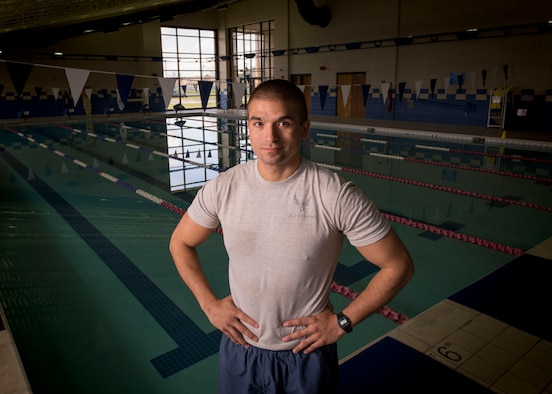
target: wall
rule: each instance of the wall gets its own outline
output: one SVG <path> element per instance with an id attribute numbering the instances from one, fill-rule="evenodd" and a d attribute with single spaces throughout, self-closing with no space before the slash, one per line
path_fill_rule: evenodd
<path id="1" fill-rule="evenodd" d="M 317 0 L 315 4 L 329 6 L 333 15 L 327 27 L 311 25 L 301 17 L 294 0 L 242 0 L 230 3 L 227 9 L 180 16 L 163 24 L 170 26 L 219 28 L 219 55 L 225 55 L 227 50 L 224 39 L 228 28 L 270 19 L 275 21 L 274 47 L 285 50 L 284 56 L 274 57 L 275 76 L 287 78 L 292 74 L 311 74 L 313 88 L 312 106 L 314 114 L 335 115 L 337 94 L 336 77 L 338 73 L 366 72 L 367 93 L 365 118 L 387 119 L 486 126 L 490 95 L 497 88 L 514 84 L 515 100 L 508 108 L 511 127 L 549 130 L 552 126 L 552 73 L 551 60 L 552 34 L 548 32 L 533 34 L 534 29 L 523 30 L 522 26 L 546 21 L 552 14 L 552 2 L 536 0 L 510 0 L 499 2 L 467 0 L 456 6 L 439 0 L 382 0 L 363 2 L 352 0 Z M 99 33 L 91 36 L 57 43 L 67 52 L 85 49 L 85 53 L 124 54 L 151 57 L 160 56 L 159 22 L 107 34 Z M 146 75 L 162 75 L 162 63 L 149 61 L 59 61 L 44 59 L 40 63 Z M 476 27 L 480 29 L 480 36 L 487 34 L 488 38 L 457 40 L 453 33 Z M 397 46 L 391 43 L 393 38 L 410 36 L 427 38 L 414 41 L 411 45 Z M 381 81 L 391 82 L 392 108 L 389 112 Z M 450 73 L 464 73 L 463 86 L 450 83 Z M 329 87 L 328 97 L 322 109 L 319 89 L 320 85 Z M 227 77 L 226 62 L 220 62 L 221 80 Z M 517 110 L 528 107 L 527 118 L 517 118 Z M 345 44 L 363 42 L 359 49 L 346 50 Z M 305 47 L 320 47 L 318 53 L 306 53 Z M 0 63 L 0 83 L 6 79 Z M 528 95 L 523 93 L 532 92 L 532 101 L 527 101 Z M 501 28 L 491 34 L 484 30 Z M 405 91 L 398 92 L 401 83 Z M 432 93 L 432 79 L 436 83 Z M 377 48 L 375 41 L 383 44 Z M 33 83 L 40 83 L 38 76 Z"/>

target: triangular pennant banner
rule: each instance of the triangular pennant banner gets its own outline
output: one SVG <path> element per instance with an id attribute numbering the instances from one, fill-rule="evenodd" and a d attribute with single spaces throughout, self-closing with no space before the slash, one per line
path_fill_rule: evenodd
<path id="1" fill-rule="evenodd" d="M 7 68 L 12 82 L 15 88 L 18 98 L 22 95 L 24 87 L 29 76 L 34 66 L 30 64 L 19 63 L 7 62 Z"/>
<path id="2" fill-rule="evenodd" d="M 421 92 L 421 89 L 423 81 L 421 80 L 417 80 L 419 81 L 415 81 L 416 95 L 416 99 L 418 100 L 420 96 Z"/>
<path id="3" fill-rule="evenodd" d="M 430 80 L 430 83 L 431 95 L 433 99 L 435 96 L 435 91 L 437 79 L 435 78 L 434 78 Z"/>
<path id="4" fill-rule="evenodd" d="M 122 100 L 121 97 L 119 90 L 120 89 L 116 89 L 116 93 L 117 99 L 116 97 L 117 103 L 117 105 L 120 111 L 123 111 L 125 106 L 125 105 Z"/>
<path id="5" fill-rule="evenodd" d="M 305 85 L 297 85 L 301 91 L 302 92 L 304 93 Z"/>
<path id="6" fill-rule="evenodd" d="M 80 98 L 81 93 L 91 71 L 87 70 L 69 68 L 65 68 L 66 76 L 70 87 L 71 95 L 73 100 L 75 106 Z"/>
<path id="7" fill-rule="evenodd" d="M 242 100 L 245 94 L 246 87 L 246 83 L 234 83 L 232 86 L 233 97 L 235 105 L 235 108 L 239 108 L 241 106 Z"/>
<path id="8" fill-rule="evenodd" d="M 351 89 L 351 85 L 341 85 L 341 89 L 343 104 L 344 107 L 346 107 L 350 92 Z"/>
<path id="9" fill-rule="evenodd" d="M 142 89 L 143 93 L 143 100 L 142 100 L 145 104 L 149 104 L 149 93 L 150 89 L 148 88 L 144 88 Z"/>
<path id="10" fill-rule="evenodd" d="M 459 90 L 462 90 L 463 82 L 463 74 L 458 74 L 457 77 Z"/>
<path id="11" fill-rule="evenodd" d="M 363 98 L 364 104 L 366 106 L 367 101 L 369 93 L 369 92 L 371 85 L 369 84 L 366 84 L 362 85 Z"/>
<path id="12" fill-rule="evenodd" d="M 166 109 L 169 105 L 172 97 L 174 87 L 176 82 L 176 78 L 163 78 L 159 77 L 158 80 L 159 84 L 160 84 L 164 100 L 165 106 Z"/>
<path id="13" fill-rule="evenodd" d="M 485 69 L 484 69 L 481 71 L 482 75 L 483 87 L 487 86 L 486 85 L 487 70 Z"/>
<path id="14" fill-rule="evenodd" d="M 325 103 L 329 86 L 327 85 L 320 85 L 319 88 L 319 93 L 320 99 L 321 109 L 324 110 Z"/>
<path id="15" fill-rule="evenodd" d="M 406 83 L 407 82 L 400 82 L 399 85 L 399 102 L 402 102 L 402 99 L 404 94 Z"/>
<path id="16" fill-rule="evenodd" d="M 385 106 L 387 101 L 388 96 L 387 98 L 390 88 L 390 83 L 382 83 L 381 85 L 381 89 L 382 99 Z"/>
<path id="17" fill-rule="evenodd" d="M 42 94 L 42 87 L 38 86 L 39 87 L 35 87 L 35 91 L 37 96 L 38 96 L 39 99 Z"/>
<path id="18" fill-rule="evenodd" d="M 200 80 L 202 81 L 198 81 L 199 88 L 202 105 L 203 110 L 205 111 L 207 106 L 210 94 L 212 89 L 213 83 L 212 81 L 206 81 Z"/>
<path id="19" fill-rule="evenodd" d="M 52 93 L 54 97 L 55 100 L 57 100 L 59 95 L 60 88 L 52 88 Z"/>
<path id="20" fill-rule="evenodd" d="M 126 105 L 130 91 L 131 86 L 134 79 L 134 75 L 117 74 L 116 77 L 118 90 L 120 97 L 122 105 L 121 112 Z"/>

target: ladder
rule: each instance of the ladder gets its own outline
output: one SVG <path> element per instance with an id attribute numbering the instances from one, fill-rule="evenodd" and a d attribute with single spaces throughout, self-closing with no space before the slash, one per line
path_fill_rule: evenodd
<path id="1" fill-rule="evenodd" d="M 494 90 L 491 94 L 489 98 L 489 104 L 487 124 L 487 128 L 491 128 L 491 127 L 503 129 L 505 123 L 507 104 L 513 101 L 513 86 L 515 85 L 511 85 L 506 88 L 498 88 Z"/>

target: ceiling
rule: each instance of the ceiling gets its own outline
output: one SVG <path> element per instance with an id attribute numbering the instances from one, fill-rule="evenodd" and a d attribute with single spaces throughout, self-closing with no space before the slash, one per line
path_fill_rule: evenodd
<path id="1" fill-rule="evenodd" d="M 84 35 L 87 30 L 110 32 L 130 24 L 144 23 L 158 19 L 163 22 L 171 19 L 175 16 L 224 6 L 227 2 L 218 0 L 44 0 L 0 0 L 0 50 L 4 51 L 15 50 L 19 51 L 28 48 L 39 48 L 63 39 Z"/>

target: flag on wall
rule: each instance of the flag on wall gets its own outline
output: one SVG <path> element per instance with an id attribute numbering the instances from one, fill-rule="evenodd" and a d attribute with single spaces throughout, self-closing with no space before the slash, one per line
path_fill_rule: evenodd
<path id="1" fill-rule="evenodd" d="M 246 87 L 246 83 L 233 83 L 232 86 L 233 97 L 235 106 L 235 108 L 239 108 L 241 106 L 242 100 L 245 94 Z"/>
<path id="2" fill-rule="evenodd" d="M 399 102 L 402 102 L 402 99 L 404 94 L 406 83 L 407 82 L 400 82 L 399 85 Z"/>
<path id="3" fill-rule="evenodd" d="M 421 80 L 419 80 L 415 82 L 416 94 L 416 100 L 418 100 L 420 96 L 421 93 L 421 89 L 423 81 Z"/>
<path id="4" fill-rule="evenodd" d="M 436 97 L 435 96 L 435 91 L 437 79 L 433 78 L 435 79 L 431 79 L 430 83 L 431 93 L 432 98 Z"/>
<path id="5" fill-rule="evenodd" d="M 166 107 L 167 109 L 170 104 L 173 92 L 174 87 L 176 82 L 176 78 L 166 78 L 158 77 L 158 81 L 161 87 L 165 105 L 165 109 Z"/>
<path id="6" fill-rule="evenodd" d="M 88 78 L 90 71 L 81 69 L 69 68 L 65 68 L 66 75 L 69 85 L 74 104 L 75 106 L 80 98 L 82 90 Z"/>
<path id="7" fill-rule="evenodd" d="M 382 83 L 381 86 L 381 90 L 382 98 L 384 105 L 386 105 L 389 91 L 390 89 L 390 83 Z"/>
<path id="8" fill-rule="evenodd" d="M 198 81 L 199 90 L 202 103 L 202 107 L 205 112 L 207 106 L 213 83 L 212 81 L 204 81 L 200 80 L 202 81 Z"/>
<path id="9" fill-rule="evenodd" d="M 119 96 L 118 98 L 120 99 L 122 104 L 122 108 L 119 107 L 122 111 L 126 105 L 130 91 L 131 86 L 134 79 L 134 75 L 117 74 L 116 77 Z"/>
<path id="10" fill-rule="evenodd" d="M 319 88 L 319 93 L 320 99 L 321 109 L 324 110 L 325 103 L 329 86 L 327 85 L 320 85 Z"/>
<path id="11" fill-rule="evenodd" d="M 22 95 L 25 84 L 34 66 L 30 64 L 8 62 L 6 63 L 9 75 L 14 86 L 18 97 Z"/>
<path id="12" fill-rule="evenodd" d="M 364 104 L 366 106 L 367 101 L 369 93 L 369 92 L 371 85 L 369 84 L 365 84 L 361 86 L 363 87 L 362 88 Z"/>
<path id="13" fill-rule="evenodd" d="M 342 95 L 343 106 L 346 107 L 350 92 L 351 88 L 351 85 L 341 85 L 341 89 Z"/>

